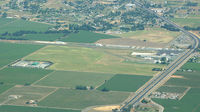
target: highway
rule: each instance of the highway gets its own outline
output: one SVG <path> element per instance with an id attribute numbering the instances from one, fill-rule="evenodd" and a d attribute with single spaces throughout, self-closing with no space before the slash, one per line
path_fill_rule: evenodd
<path id="1" fill-rule="evenodd" d="M 155 91 L 155 90 L 166 82 L 174 72 L 175 72 L 184 64 L 188 61 L 190 57 L 194 54 L 196 49 L 198 48 L 199 44 L 199 38 L 195 35 L 185 30 L 181 27 L 169 20 L 163 17 L 158 15 L 158 14 L 151 10 L 144 7 L 143 5 L 136 1 L 134 1 L 137 6 L 139 6 L 150 13 L 154 14 L 158 17 L 163 20 L 167 23 L 170 24 L 179 29 L 186 35 L 188 35 L 193 41 L 192 47 L 182 54 L 175 60 L 170 64 L 168 66 L 165 70 L 156 75 L 146 83 L 140 88 L 136 91 L 135 95 L 131 98 L 126 103 L 121 106 L 119 111 L 123 112 L 123 109 L 129 106 L 129 105 L 133 105 L 133 107 L 135 106 L 142 100 L 152 92 Z"/>

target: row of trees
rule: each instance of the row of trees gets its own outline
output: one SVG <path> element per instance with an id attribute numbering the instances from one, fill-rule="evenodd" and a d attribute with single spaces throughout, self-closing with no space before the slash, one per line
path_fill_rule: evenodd
<path id="1" fill-rule="evenodd" d="M 62 33 L 66 35 L 72 32 L 68 30 L 53 31 L 50 30 L 43 32 L 30 31 L 20 30 L 22 31 L 17 31 L 13 33 L 6 32 L 1 34 L 1 36 L 22 36 L 26 34 L 57 34 Z"/>
<path id="2" fill-rule="evenodd" d="M 179 29 L 170 24 L 163 24 L 165 25 L 162 26 L 160 27 L 168 30 L 171 31 L 181 31 Z"/>
<path id="3" fill-rule="evenodd" d="M 200 31 L 200 26 L 195 28 L 193 27 L 187 26 L 182 27 L 186 30 L 189 30 Z"/>
<path id="4" fill-rule="evenodd" d="M 20 30 L 22 31 L 17 31 L 13 33 L 6 32 L 1 34 L 0 35 L 0 39 L 8 40 L 6 39 L 11 40 L 28 40 L 28 38 L 24 38 L 23 36 L 27 34 L 63 34 L 63 36 L 66 36 L 72 32 L 76 33 L 77 32 L 79 31 L 71 31 L 67 30 L 53 31 L 49 30 L 44 32 L 28 31 Z"/>
<path id="5" fill-rule="evenodd" d="M 90 31 L 94 31 L 97 30 L 93 27 L 87 24 L 80 25 L 74 24 L 69 24 L 69 30 L 83 30 Z"/>
<path id="6" fill-rule="evenodd" d="M 79 85 L 75 87 L 75 89 L 80 90 L 93 90 L 95 88 L 92 86 L 88 86 L 90 87 Z M 104 88 L 101 89 L 102 92 L 108 92 L 109 90 L 108 89 L 104 87 Z"/>

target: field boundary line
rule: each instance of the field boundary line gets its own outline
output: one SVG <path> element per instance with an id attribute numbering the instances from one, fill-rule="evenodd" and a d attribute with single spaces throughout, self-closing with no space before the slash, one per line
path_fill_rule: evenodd
<path id="1" fill-rule="evenodd" d="M 47 45 L 43 47 L 27 55 L 20 59 L 24 60 L 23 59 L 34 54 L 40 50 L 44 49 L 48 47 L 48 45 Z"/>
<path id="2" fill-rule="evenodd" d="M 32 83 L 31 85 L 35 85 L 35 84 L 49 76 L 55 72 L 57 71 L 54 71 L 46 75 L 40 79 Z"/>
<path id="3" fill-rule="evenodd" d="M 16 87 L 16 85 L 12 85 L 14 86 L 12 87 L 0 94 L 1 95 L 5 94 L 7 92 Z"/>
<path id="4" fill-rule="evenodd" d="M 162 86 L 173 87 L 179 87 L 188 88 L 190 86 L 186 86 L 182 85 L 184 86 L 178 85 L 164 85 Z M 196 88 L 194 87 L 193 87 L 191 88 Z M 200 87 L 199 86 L 199 88 L 200 88 Z"/>
<path id="5" fill-rule="evenodd" d="M 192 112 L 196 112 L 196 111 L 200 106 L 200 104 L 198 104 L 192 111 Z"/>
<path id="6" fill-rule="evenodd" d="M 9 99 L 4 100 L 1 104 L 0 102 L 0 106 L 1 106 L 8 102 L 9 101 L 11 100 Z"/>
<path id="7" fill-rule="evenodd" d="M 11 65 L 9 64 L 14 63 L 12 62 L 0 68 L 0 71 L 7 67 L 9 66 L 7 65 Z"/>
<path id="8" fill-rule="evenodd" d="M 8 23 L 1 26 L 0 28 L 2 28 L 8 25 L 17 21 L 19 20 L 17 18 L 16 20 L 9 22 Z"/>
<path id="9" fill-rule="evenodd" d="M 192 87 L 188 87 L 179 98 L 180 101 L 188 92 L 191 88 Z"/>
<path id="10" fill-rule="evenodd" d="M 54 90 L 41 98 L 38 100 L 40 102 L 41 101 L 50 95 L 56 92 L 59 88 L 55 88 L 55 90 Z"/>
<path id="11" fill-rule="evenodd" d="M 43 106 L 35 106 L 34 107 L 35 108 L 46 108 L 53 109 L 57 109 L 70 110 L 80 110 L 81 112 L 81 109 L 69 108 L 53 107 Z M 4 104 L 8 106 L 12 106 L 25 107 L 32 107 L 34 106 L 24 105 L 18 105 L 14 104 L 16 105 L 10 104 Z"/>
<path id="12" fill-rule="evenodd" d="M 107 79 L 105 83 L 105 79 L 103 82 L 102 80 L 102 83 L 98 85 L 94 88 L 95 90 L 101 86 L 108 81 L 115 76 L 116 76 L 116 74 L 114 75 L 108 79 Z"/>
<path id="13" fill-rule="evenodd" d="M 69 87 L 61 87 L 53 86 L 49 86 L 35 85 L 31 85 L 31 87 L 37 87 L 46 88 L 50 88 L 57 89 L 55 88 L 60 89 L 74 90 L 78 90 L 77 89 Z M 131 93 L 133 92 L 121 91 L 111 90 L 108 92 L 117 92 L 120 93 L 118 92 L 127 93 Z M 95 89 L 94 89 L 93 91 L 99 91 Z"/>
<path id="14" fill-rule="evenodd" d="M 48 88 L 52 88 L 56 89 L 54 88 L 63 89 L 73 89 L 75 88 L 65 87 L 61 87 L 53 86 L 49 86 L 37 85 L 32 85 L 30 86 L 35 87 Z"/>
<path id="15" fill-rule="evenodd" d="M 21 59 L 20 57 L 19 59 L 17 59 L 13 61 L 8 64 L 3 66 L 3 67 L 0 68 L 0 70 L 2 70 L 7 67 L 13 63 L 14 63 Z"/>
<path id="16" fill-rule="evenodd" d="M 15 60 L 6 65 L 5 65 L 2 67 L 0 69 L 1 70 L 7 67 L 18 60 L 23 59 L 30 55 L 31 55 L 36 52 L 40 50 L 41 49 L 48 47 L 46 46 L 45 46 L 41 48 L 23 57 Z"/>
<path id="17" fill-rule="evenodd" d="M 1 95 L 5 94 L 6 93 L 12 89 L 15 88 L 16 85 L 12 85 L 14 86 L 12 87 L 0 94 Z M 9 101 L 9 99 L 4 100 L 1 104 L 0 102 L 0 106 L 5 104 L 5 103 Z"/>

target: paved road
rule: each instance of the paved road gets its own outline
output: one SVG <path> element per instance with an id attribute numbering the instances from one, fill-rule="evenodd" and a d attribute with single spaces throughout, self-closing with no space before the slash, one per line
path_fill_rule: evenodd
<path id="1" fill-rule="evenodd" d="M 192 47 L 182 54 L 174 61 L 163 71 L 155 76 L 151 79 L 149 81 L 136 91 L 136 93 L 126 104 L 122 105 L 120 111 L 124 111 L 122 110 L 130 105 L 136 106 L 137 104 L 153 91 L 155 90 L 167 81 L 173 73 L 177 70 L 184 64 L 185 64 L 194 53 L 196 49 L 199 45 L 199 38 L 195 35 L 185 30 L 181 27 L 177 25 L 169 20 L 163 17 L 158 15 L 158 14 L 151 10 L 146 8 L 141 4 L 140 3 L 135 1 L 135 3 L 136 5 L 141 7 L 150 13 L 156 14 L 155 15 L 169 24 L 170 24 L 179 29 L 186 35 L 187 35 L 192 38 L 193 42 L 194 40 Z"/>

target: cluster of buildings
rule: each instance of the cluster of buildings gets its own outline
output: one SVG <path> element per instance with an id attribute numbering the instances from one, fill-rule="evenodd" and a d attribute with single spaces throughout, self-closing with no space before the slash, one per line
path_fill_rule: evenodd
<path id="1" fill-rule="evenodd" d="M 16 62 L 11 65 L 11 66 L 16 67 L 23 67 L 36 68 L 42 68 L 43 69 L 53 64 L 51 62 L 47 62 L 35 61 L 24 60 L 20 60 Z"/>
<path id="2" fill-rule="evenodd" d="M 138 52 L 132 52 L 132 54 L 130 55 L 142 58 L 146 60 L 148 60 L 154 63 L 167 63 L 172 60 L 176 58 L 177 56 L 183 52 L 182 50 L 166 49 L 162 49 L 155 51 L 151 53 L 147 52 L 142 52 L 144 53 Z"/>
<path id="3" fill-rule="evenodd" d="M 137 50 L 133 52 L 130 54 L 133 56 L 139 57 L 137 58 L 142 58 L 149 61 L 149 62 L 154 63 L 163 63 L 164 60 L 166 63 L 171 61 L 173 60 L 185 50 L 181 49 L 177 49 L 161 48 L 153 48 L 143 47 L 135 46 L 119 45 L 115 45 L 109 44 L 103 45 L 105 44 L 96 43 L 95 46 L 98 47 L 103 47 L 114 48 L 129 49 Z M 136 52 L 137 51 L 139 52 Z"/>
<path id="4" fill-rule="evenodd" d="M 166 99 L 178 100 L 181 96 L 181 94 L 179 93 L 175 93 L 161 92 L 154 92 L 150 94 L 150 97 L 153 98 Z"/>

